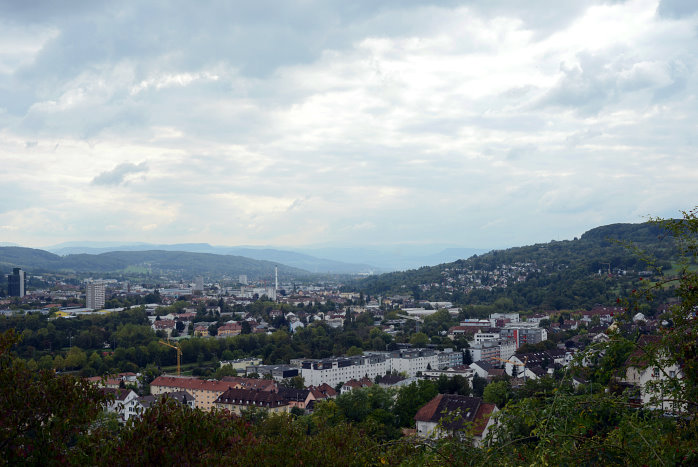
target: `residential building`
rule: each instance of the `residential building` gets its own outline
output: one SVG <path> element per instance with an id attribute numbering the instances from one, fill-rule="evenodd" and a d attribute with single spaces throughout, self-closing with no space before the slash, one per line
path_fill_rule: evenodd
<path id="1" fill-rule="evenodd" d="M 105 302 L 105 283 L 101 281 L 94 281 L 86 283 L 86 308 L 96 310 L 104 308 Z"/>
<path id="2" fill-rule="evenodd" d="M 492 313 L 489 320 L 492 327 L 498 327 L 502 323 L 519 323 L 520 321 L 519 313 Z"/>
<path id="3" fill-rule="evenodd" d="M 425 438 L 438 438 L 451 435 L 460 436 L 464 439 L 472 438 L 472 442 L 476 447 L 481 445 L 494 421 L 493 415 L 498 411 L 496 405 L 483 402 L 481 398 L 449 394 L 439 394 L 419 409 L 415 416 L 417 436 Z"/>
<path id="4" fill-rule="evenodd" d="M 155 320 L 152 324 L 152 329 L 157 332 L 157 331 L 161 331 L 165 332 L 168 338 L 171 336 L 172 332 L 176 327 L 176 323 L 174 320 L 163 319 L 159 320 Z"/>
<path id="5" fill-rule="evenodd" d="M 276 393 L 257 390 L 242 389 L 230 388 L 224 392 L 215 400 L 214 405 L 216 408 L 227 409 L 234 414 L 240 415 L 244 410 L 251 409 L 259 409 L 271 413 L 285 413 L 290 412 L 291 407 L 284 397 Z"/>
<path id="6" fill-rule="evenodd" d="M 374 385 L 372 381 L 365 377 L 358 380 L 353 379 L 343 384 L 340 390 L 340 394 L 345 394 L 352 391 L 352 390 L 357 389 L 372 387 Z"/>
<path id="7" fill-rule="evenodd" d="M 195 408 L 195 398 L 186 391 L 176 391 L 174 392 L 166 393 L 158 395 L 148 395 L 139 397 L 138 401 L 142 409 L 145 410 L 149 408 L 157 402 L 166 397 L 175 401 L 181 405 L 191 408 Z"/>
<path id="8" fill-rule="evenodd" d="M 242 332 L 242 325 L 236 322 L 225 324 L 218 328 L 217 332 L 217 336 L 223 338 L 228 337 L 232 337 L 238 335 Z"/>
<path id="9" fill-rule="evenodd" d="M 110 394 L 113 396 L 113 400 L 106 402 L 105 410 L 110 413 L 115 413 L 120 423 L 126 423 L 130 418 L 139 414 L 141 410 L 138 400 L 138 396 L 132 389 L 123 389 L 103 388 L 102 391 L 106 394 Z"/>
<path id="10" fill-rule="evenodd" d="M 246 367 L 246 375 L 257 374 L 263 377 L 267 375 L 271 376 L 276 381 L 280 382 L 287 378 L 291 378 L 299 375 L 299 369 L 293 366 L 284 364 L 278 365 L 261 365 L 250 365 Z"/>
<path id="11" fill-rule="evenodd" d="M 663 387 L 669 385 L 670 381 L 683 379 L 682 369 L 679 365 L 673 364 L 666 367 L 662 367 L 652 364 L 644 351 L 640 350 L 650 346 L 660 338 L 656 336 L 642 335 L 638 343 L 638 348 L 626 359 L 626 371 L 620 382 L 628 384 L 637 388 L 640 402 L 647 407 L 662 410 L 668 412 L 685 411 L 685 404 L 680 404 L 670 400 L 672 396 L 663 394 Z"/>
<path id="12" fill-rule="evenodd" d="M 306 385 L 311 385 L 316 386 L 325 383 L 335 387 L 339 382 L 344 382 L 354 379 L 359 379 L 365 376 L 370 378 L 374 378 L 379 375 L 383 375 L 391 371 L 390 361 L 385 354 L 373 354 L 365 356 L 345 357 L 318 360 L 304 360 L 301 365 L 301 375 L 304 379 Z"/>
<path id="13" fill-rule="evenodd" d="M 26 295 L 26 273 L 20 268 L 13 268 L 13 273 L 7 276 L 8 284 L 8 296 L 23 297 Z"/>
<path id="14" fill-rule="evenodd" d="M 523 322 L 515 324 L 509 325 L 500 330 L 500 338 L 508 340 L 515 340 L 517 349 L 522 345 L 527 344 L 536 344 L 541 342 L 547 340 L 547 331 L 543 328 L 538 327 L 537 323 L 528 323 Z"/>
<path id="15" fill-rule="evenodd" d="M 497 365 L 498 360 L 496 359 L 500 358 L 500 347 L 498 343 L 494 341 L 487 341 L 471 345 L 468 350 L 470 353 L 472 361 L 477 361 L 484 360 Z"/>
<path id="16" fill-rule="evenodd" d="M 188 377 L 166 376 L 160 376 L 152 381 L 150 385 L 151 394 L 156 395 L 181 391 L 186 391 L 195 398 L 195 407 L 204 410 L 209 410 L 214 407 L 215 400 L 225 391 L 234 385 L 226 381 L 203 380 L 198 378 Z"/>
<path id="17" fill-rule="evenodd" d="M 260 365 L 262 362 L 262 358 L 243 358 L 241 359 L 232 360 L 224 361 L 220 361 L 220 366 L 230 365 L 236 370 L 240 370 L 245 371 L 248 366 Z"/>

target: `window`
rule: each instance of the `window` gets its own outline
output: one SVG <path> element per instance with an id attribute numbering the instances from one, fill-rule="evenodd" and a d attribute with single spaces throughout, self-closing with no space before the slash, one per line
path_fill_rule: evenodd
<path id="1" fill-rule="evenodd" d="M 654 378 L 658 378 L 660 373 L 660 372 L 659 368 L 654 367 L 652 375 Z"/>

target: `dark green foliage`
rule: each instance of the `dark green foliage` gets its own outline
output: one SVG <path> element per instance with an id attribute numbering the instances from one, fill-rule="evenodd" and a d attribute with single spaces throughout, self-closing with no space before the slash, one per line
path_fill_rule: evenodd
<path id="1" fill-rule="evenodd" d="M 563 309 L 590 308 L 596 304 L 613 305 L 620 294 L 645 266 L 642 260 L 620 242 L 633 242 L 640 247 L 653 250 L 659 264 L 671 267 L 671 261 L 677 258 L 677 251 L 672 240 L 664 226 L 644 222 L 643 224 L 615 224 L 590 230 L 579 239 L 568 241 L 553 241 L 549 243 L 494 251 L 478 256 L 432 267 L 424 267 L 414 270 L 378 275 L 356 282 L 355 286 L 364 292 L 372 294 L 404 293 L 405 289 L 413 291 L 414 299 L 448 300 L 460 305 L 491 305 L 487 313 L 517 309 Z M 490 272 L 503 265 L 531 264 L 524 282 L 510 281 L 507 287 L 495 287 L 491 290 L 475 289 L 466 292 L 465 285 L 456 285 L 446 280 L 462 274 L 476 274 L 486 286 Z M 604 274 L 609 264 L 612 271 L 619 269 L 632 271 L 629 276 Z M 454 286 L 453 292 L 448 290 L 445 285 Z M 435 282 L 442 287 L 428 287 Z"/>

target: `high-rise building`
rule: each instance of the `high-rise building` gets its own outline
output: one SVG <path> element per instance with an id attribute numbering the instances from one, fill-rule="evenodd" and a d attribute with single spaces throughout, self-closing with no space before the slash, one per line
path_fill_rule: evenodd
<path id="1" fill-rule="evenodd" d="M 247 275 L 239 275 L 238 283 L 239 281 L 239 283 L 244 285 L 248 285 L 248 280 Z"/>
<path id="2" fill-rule="evenodd" d="M 203 276 L 196 276 L 195 278 L 193 290 L 195 292 L 203 292 L 204 288 Z"/>
<path id="3" fill-rule="evenodd" d="M 105 286 L 104 282 L 100 281 L 96 281 L 87 283 L 86 288 L 86 306 L 87 308 L 95 310 L 104 308 L 105 302 Z"/>
<path id="4" fill-rule="evenodd" d="M 25 288 L 26 278 L 26 273 L 20 268 L 13 268 L 13 274 L 7 276 L 8 282 L 8 292 L 9 296 L 25 297 L 26 292 Z"/>

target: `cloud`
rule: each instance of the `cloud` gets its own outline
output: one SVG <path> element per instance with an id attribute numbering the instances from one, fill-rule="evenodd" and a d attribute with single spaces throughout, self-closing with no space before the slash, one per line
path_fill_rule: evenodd
<path id="1" fill-rule="evenodd" d="M 147 163 L 145 161 L 138 164 L 128 163 L 122 163 L 118 165 L 112 170 L 103 172 L 96 176 L 92 181 L 92 185 L 119 185 L 123 183 L 127 176 L 131 174 L 144 173 L 148 171 Z"/>
<path id="2" fill-rule="evenodd" d="M 598 223 L 637 221 L 640 214 L 675 212 L 697 196 L 695 155 L 698 84 L 696 62 L 698 16 L 684 5 L 648 0 L 581 2 L 441 2 L 330 2 L 311 0 L 171 5 L 167 2 L 90 2 L 89 6 L 59 8 L 40 2 L 0 4 L 0 44 L 9 45 L 0 57 L 0 182 L 21 193 L 19 208 L 8 207 L 0 216 L 4 231 L 31 233 L 6 240 L 50 245 L 78 235 L 161 243 L 197 241 L 219 244 L 379 244 L 440 242 L 487 248 L 549 240 L 551 229 L 574 236 Z M 148 183 L 133 183 L 147 175 Z"/>

